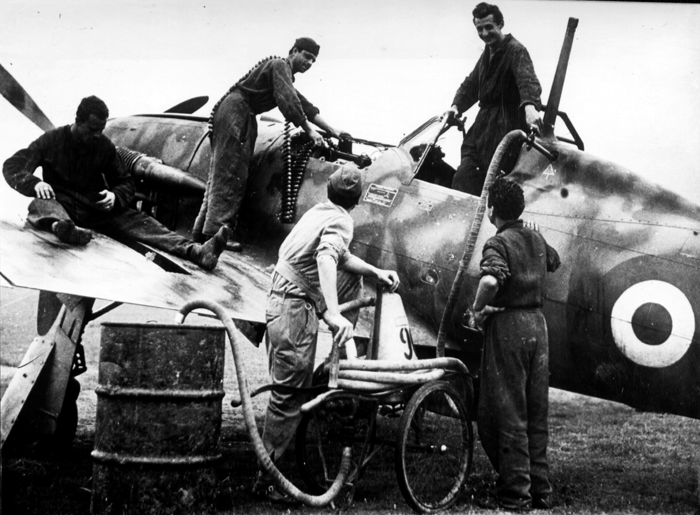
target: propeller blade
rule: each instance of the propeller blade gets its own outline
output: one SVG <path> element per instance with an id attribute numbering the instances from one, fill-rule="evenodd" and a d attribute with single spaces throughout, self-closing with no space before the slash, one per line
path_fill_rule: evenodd
<path id="1" fill-rule="evenodd" d="M 199 96 L 184 101 L 164 111 L 166 113 L 171 113 L 192 114 L 203 106 L 208 102 L 209 98 L 208 96 Z"/>
<path id="2" fill-rule="evenodd" d="M 11 104 L 29 119 L 43 130 L 48 131 L 55 128 L 53 124 L 37 105 L 17 80 L 0 64 L 0 94 L 7 99 L 10 104 Z"/>

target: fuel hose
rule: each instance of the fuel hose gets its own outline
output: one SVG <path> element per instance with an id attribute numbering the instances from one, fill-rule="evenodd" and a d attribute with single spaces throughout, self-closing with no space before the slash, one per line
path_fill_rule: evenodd
<path id="1" fill-rule="evenodd" d="M 247 374 L 240 348 L 247 339 L 237 328 L 224 308 L 216 302 L 204 299 L 188 301 L 180 310 L 176 319 L 176 323 L 183 323 L 187 315 L 194 309 L 206 309 L 215 314 L 225 327 L 231 346 L 241 399 L 244 418 L 256 455 L 263 469 L 273 477 L 282 490 L 295 499 L 310 506 L 322 507 L 331 503 L 340 491 L 344 484 L 351 466 L 351 446 L 343 449 L 340 467 L 338 474 L 331 486 L 324 494 L 316 496 L 304 493 L 289 481 L 277 468 L 266 451 L 256 425 L 247 379 Z"/>

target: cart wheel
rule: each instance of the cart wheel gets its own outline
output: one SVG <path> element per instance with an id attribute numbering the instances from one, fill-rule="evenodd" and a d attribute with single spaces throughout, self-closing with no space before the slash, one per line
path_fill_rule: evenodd
<path id="1" fill-rule="evenodd" d="M 366 465 L 365 457 L 369 455 L 374 447 L 376 406 L 366 406 L 370 403 L 350 399 L 340 399 L 323 404 L 303 416 L 296 433 L 295 448 L 298 469 L 311 494 L 320 495 L 327 491 L 336 477 L 340 467 L 343 448 L 350 442 L 352 446 L 352 466 L 347 480 L 351 498 L 354 491 L 354 487 Z"/>
<path id="2" fill-rule="evenodd" d="M 422 385 L 410 399 L 401 418 L 395 456 L 395 466 L 398 484 L 407 503 L 418 513 L 430 513 L 446 509 L 455 502 L 471 469 L 473 453 L 473 430 L 470 418 L 464 403 L 452 385 L 442 381 L 434 381 Z"/>

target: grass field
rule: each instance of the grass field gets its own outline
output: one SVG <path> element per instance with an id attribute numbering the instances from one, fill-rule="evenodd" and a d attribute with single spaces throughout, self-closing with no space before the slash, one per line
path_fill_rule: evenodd
<path id="1" fill-rule="evenodd" d="M 698 513 L 698 471 L 700 467 L 700 421 L 676 416 L 638 412 L 626 406 L 552 389 L 550 393 L 550 439 L 549 454 L 555 506 L 551 514 L 577 514 Z M 80 377 L 82 388 L 78 402 L 80 417 L 77 437 L 68 453 L 30 451 L 20 456 L 4 456 L 2 475 L 3 513 L 7 515 L 36 514 L 89 514 L 92 465 L 90 454 L 93 448 L 100 321 L 167 323 L 173 321 L 173 313 L 123 306 L 88 326 L 84 338 L 89 371 Z M 221 444 L 225 460 L 217 471 L 219 480 L 217 502 L 219 512 L 266 513 L 287 511 L 252 497 L 250 491 L 257 466 L 240 411 L 230 407 L 230 401 L 237 393 L 231 355 L 227 350 L 224 409 Z M 0 359 L 3 391 L 33 334 L 36 295 L 26 291 L 1 288 L 2 324 Z M 385 449 L 374 459 L 358 486 L 349 513 L 410 513 L 397 486 L 391 449 Z M 474 466 L 466 488 L 452 511 L 456 513 L 491 513 L 480 507 L 494 497 L 495 475 L 477 441 Z M 250 385 L 254 388 L 267 382 L 266 357 L 264 350 L 249 346 L 245 351 Z M 301 485 L 291 451 L 281 464 L 282 471 L 296 483 Z M 255 399 L 256 418 L 261 427 L 266 399 L 264 395 Z M 332 513 L 332 509 L 298 508 L 290 510 L 294 512 Z M 381 421 L 380 430 L 391 434 L 393 421 Z M 323 359 L 328 346 L 325 337 L 316 359 Z M 187 318 L 190 323 L 217 323 L 201 317 Z"/>

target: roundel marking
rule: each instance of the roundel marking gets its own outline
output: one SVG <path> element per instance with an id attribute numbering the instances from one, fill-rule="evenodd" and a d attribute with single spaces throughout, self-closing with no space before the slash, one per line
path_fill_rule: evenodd
<path id="1" fill-rule="evenodd" d="M 695 330 L 695 319 L 692 306 L 684 293 L 676 287 L 666 282 L 655 280 L 648 280 L 633 285 L 623 292 L 614 304 L 611 314 L 611 328 L 615 343 L 622 353 L 637 364 L 657 368 L 667 367 L 680 360 L 690 347 Z M 655 331 L 649 327 L 654 325 L 658 325 Z"/>

